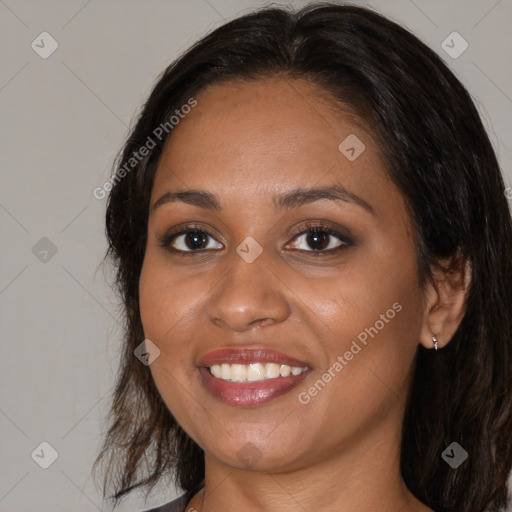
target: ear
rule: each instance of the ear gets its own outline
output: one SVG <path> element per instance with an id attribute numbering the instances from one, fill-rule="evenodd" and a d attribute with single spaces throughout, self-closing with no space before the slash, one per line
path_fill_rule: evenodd
<path id="1" fill-rule="evenodd" d="M 471 280 L 471 264 L 459 254 L 454 257 L 438 261 L 432 269 L 433 280 L 428 282 L 424 295 L 424 318 L 419 342 L 426 348 L 433 348 L 433 336 L 437 339 L 439 348 L 445 346 L 452 338 L 460 324 L 465 312 L 467 299 Z"/>

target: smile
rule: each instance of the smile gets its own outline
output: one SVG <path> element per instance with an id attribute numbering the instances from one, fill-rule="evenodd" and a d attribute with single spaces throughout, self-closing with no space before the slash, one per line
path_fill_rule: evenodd
<path id="1" fill-rule="evenodd" d="M 295 376 L 307 371 L 308 367 L 301 367 L 291 366 L 283 364 L 271 363 L 261 364 L 263 363 L 237 364 L 216 364 L 210 367 L 210 372 L 214 377 L 231 382 L 254 382 L 261 381 L 283 377 L 287 377 L 291 375 Z"/>
<path id="2" fill-rule="evenodd" d="M 310 371 L 310 365 L 306 362 L 276 351 L 264 348 L 230 348 L 209 353 L 198 362 L 199 371 L 202 383 L 208 392 L 215 398 L 226 404 L 237 406 L 254 406 L 262 404 L 288 393 L 304 380 Z"/>

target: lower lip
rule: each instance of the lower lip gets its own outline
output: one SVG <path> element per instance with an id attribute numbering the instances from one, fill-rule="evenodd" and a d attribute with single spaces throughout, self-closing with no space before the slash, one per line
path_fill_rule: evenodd
<path id="1" fill-rule="evenodd" d="M 280 377 L 261 381 L 251 382 L 230 382 L 213 376 L 208 368 L 200 367 L 200 372 L 204 385 L 213 396 L 226 404 L 238 406 L 252 406 L 262 404 L 289 392 L 299 384 L 307 375 L 308 371 L 305 371 L 295 376 Z"/>

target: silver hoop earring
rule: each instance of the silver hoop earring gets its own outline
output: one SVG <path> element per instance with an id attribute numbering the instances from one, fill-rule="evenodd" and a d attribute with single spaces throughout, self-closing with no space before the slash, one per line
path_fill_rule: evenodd
<path id="1" fill-rule="evenodd" d="M 434 335 L 432 338 L 433 340 L 434 350 L 437 351 L 438 349 L 438 341 L 436 337 Z"/>

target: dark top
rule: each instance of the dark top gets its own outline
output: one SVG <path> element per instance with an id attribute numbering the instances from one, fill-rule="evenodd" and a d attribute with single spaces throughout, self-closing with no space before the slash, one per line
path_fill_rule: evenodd
<path id="1" fill-rule="evenodd" d="M 201 490 L 204 485 L 204 482 L 201 482 L 197 487 L 189 491 L 173 501 L 155 508 L 143 512 L 187 512 L 186 506 L 191 500 L 195 494 Z M 190 510 L 193 512 L 194 508 Z"/>

